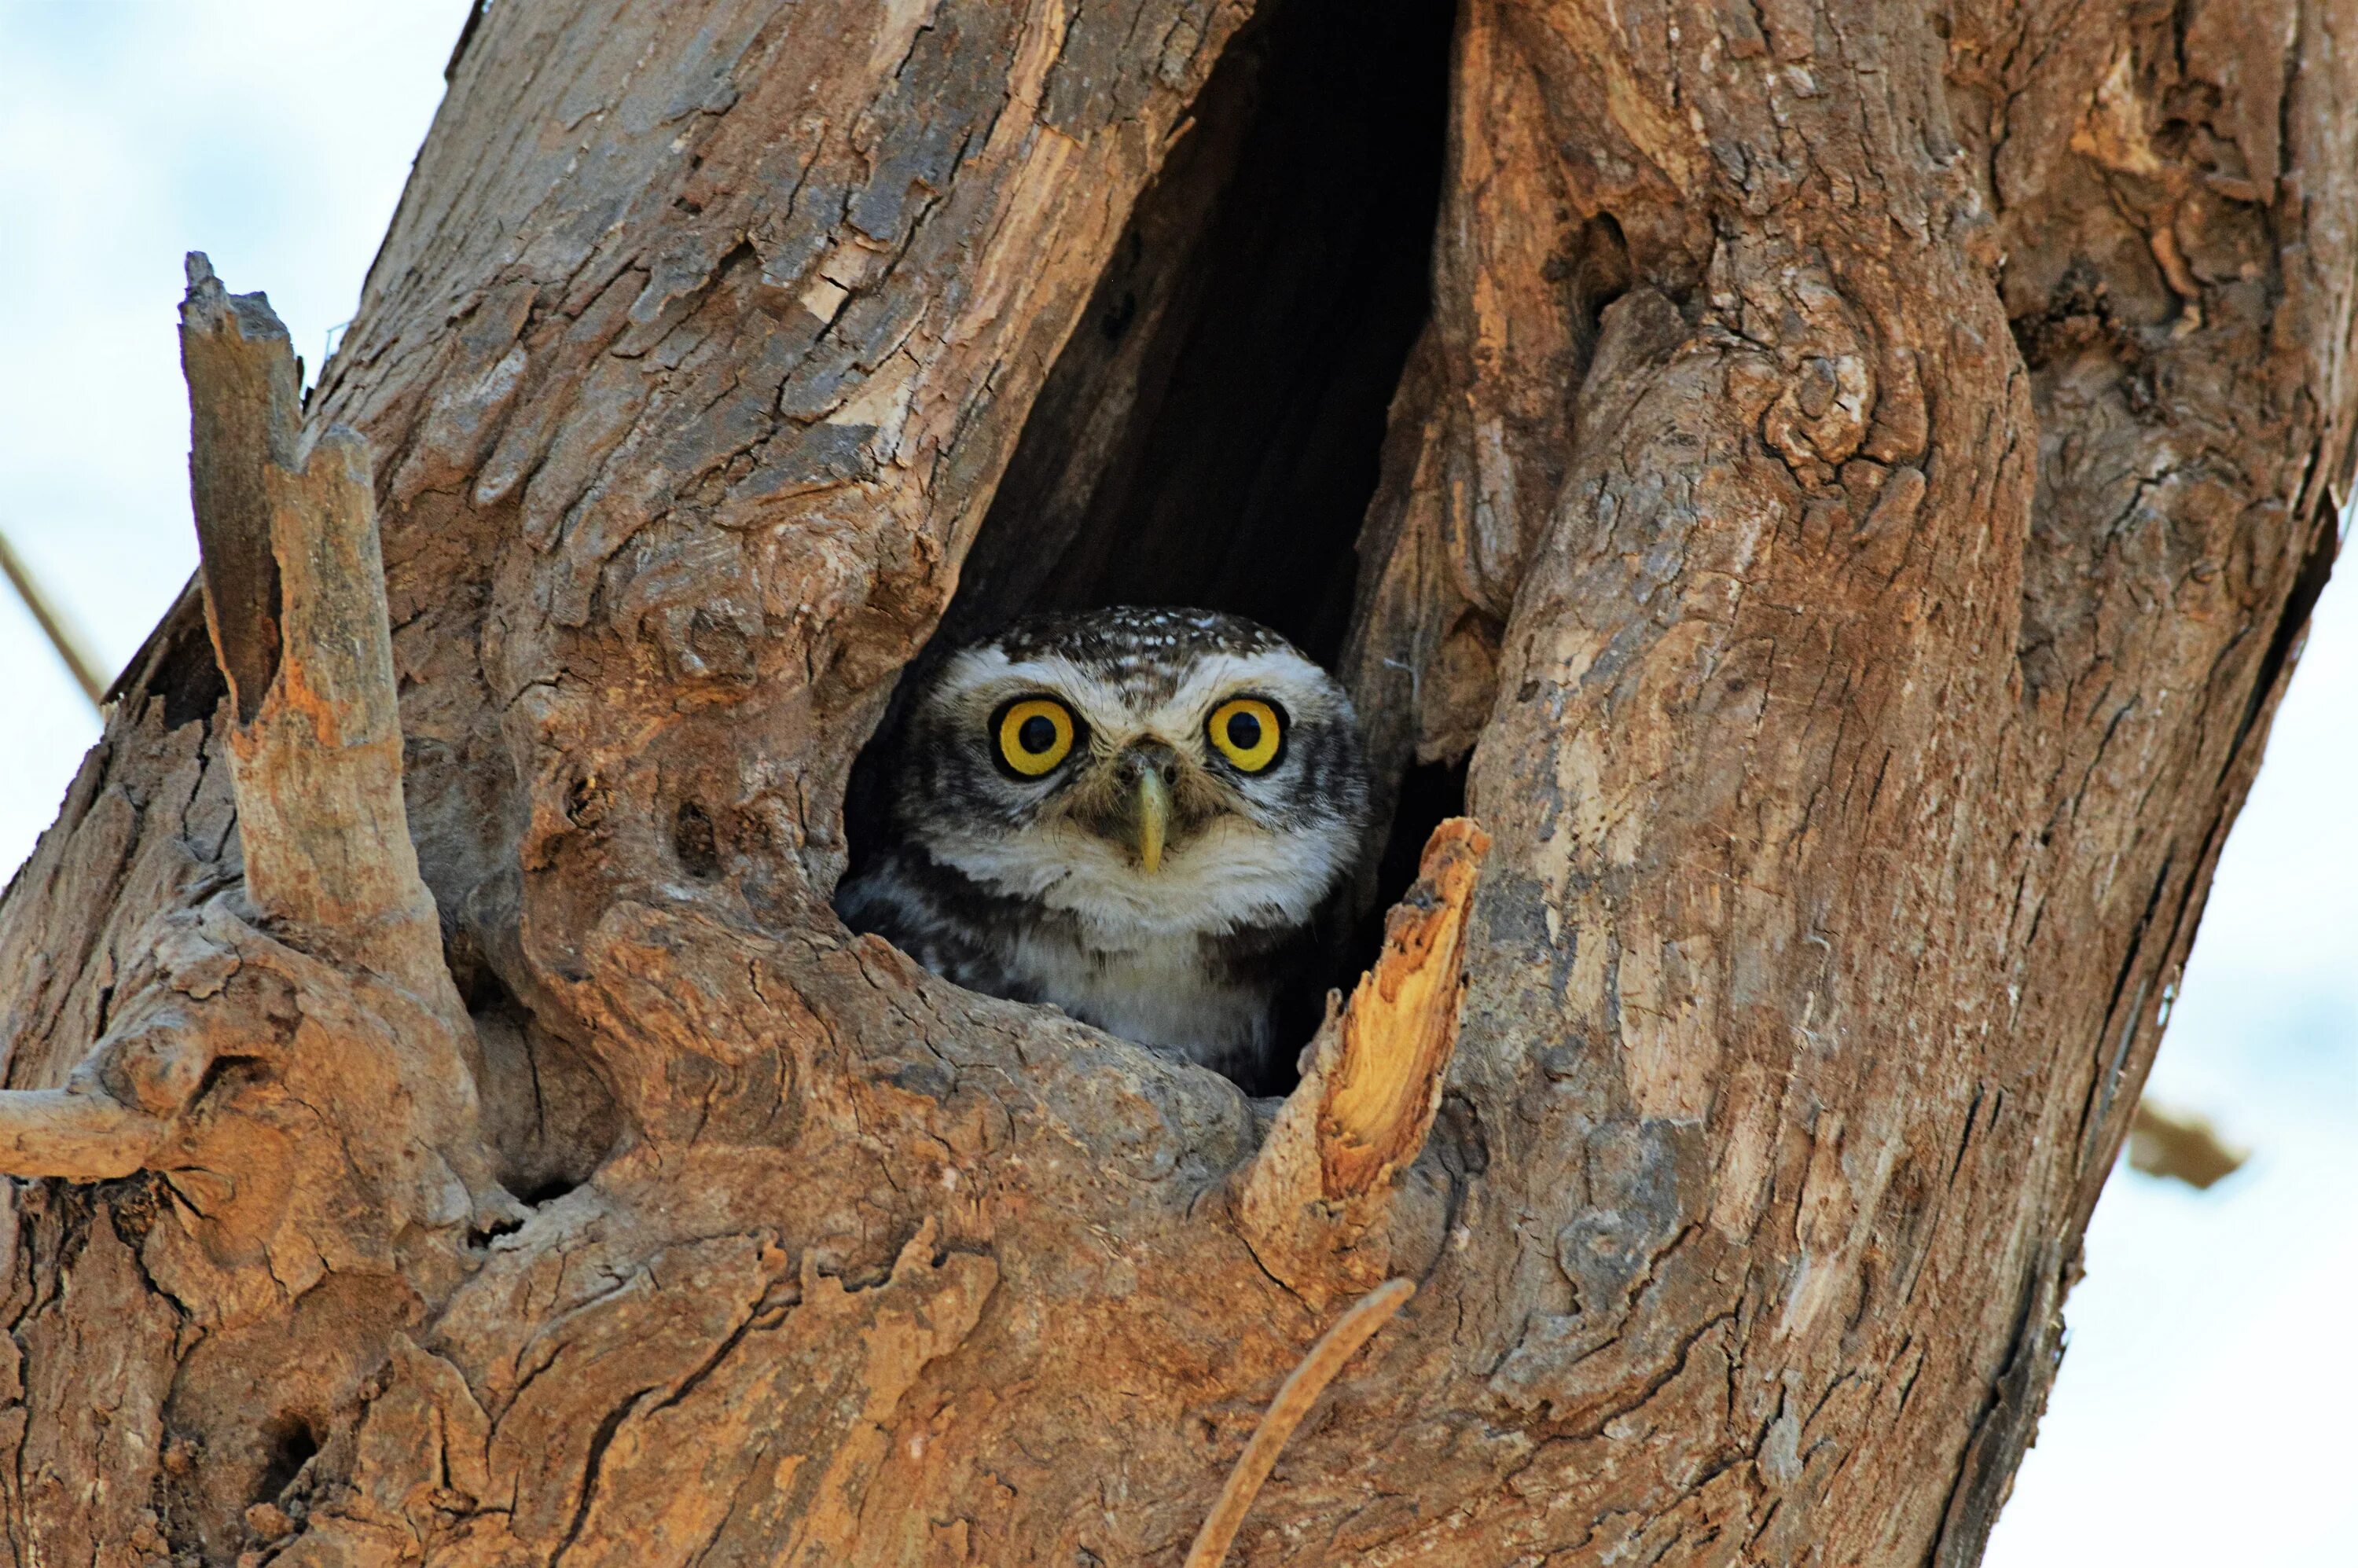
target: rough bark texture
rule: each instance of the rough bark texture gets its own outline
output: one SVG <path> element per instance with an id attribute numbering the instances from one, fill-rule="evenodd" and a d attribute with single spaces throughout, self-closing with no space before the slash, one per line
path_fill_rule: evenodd
<path id="1" fill-rule="evenodd" d="M 0 1519 L 16 1562 L 338 1564 L 1179 1563 L 1278 1384 L 1368 1277 L 1411 1275 L 1416 1298 L 1325 1395 L 1253 1506 L 1231 1562 L 1971 1563 L 2051 1379 L 2079 1235 L 2124 1132 L 2212 872 L 2330 562 L 2349 470 L 2358 80 L 2349 4 L 1464 3 L 1455 20 L 1429 321 L 1396 378 L 1403 313 L 1379 281 L 1431 186 L 1364 162 L 1440 125 L 1403 90 L 1449 25 L 1438 5 L 1055 0 L 502 0 L 476 18 L 352 329 L 299 416 L 265 359 L 242 391 L 203 367 L 255 311 L 194 289 L 189 360 L 211 637 L 192 591 L 121 682 L 106 735 L 0 911 L 10 1256 L 0 1344 Z M 1192 535 L 1227 564 L 1172 580 L 1339 647 L 1386 783 L 1407 804 L 1471 751 L 1466 804 L 1492 840 L 1476 879 L 1444 838 L 1373 989 L 1462 944 L 1462 978 L 1420 971 L 1397 1050 L 1412 1135 L 1368 1166 L 1331 1100 L 1357 1002 L 1283 1108 L 1046 1011 L 966 994 L 833 919 L 852 762 L 928 634 L 1184 560 Z M 1284 110 L 1315 90 L 1357 103 L 1370 134 L 1322 140 Z M 1357 574 L 1310 531 L 1372 483 Z M 397 694 L 411 875 L 381 721 Z M 370 470 L 389 621 L 366 593 Z"/>

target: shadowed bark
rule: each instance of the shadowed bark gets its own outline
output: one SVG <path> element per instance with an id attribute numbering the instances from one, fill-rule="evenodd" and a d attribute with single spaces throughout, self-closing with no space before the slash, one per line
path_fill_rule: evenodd
<path id="1" fill-rule="evenodd" d="M 195 271 L 185 312 L 202 575 L 116 686 L 107 731 L 0 910 L 6 1241 L 0 1521 L 23 1563 L 1181 1564 L 1275 1393 L 1349 1300 L 1404 1277 L 1415 1296 L 1309 1407 L 1228 1552 L 1237 1563 L 1972 1563 L 2038 1422 L 2084 1223 L 2127 1127 L 2215 863 L 2331 560 L 2353 457 L 2349 362 L 2358 142 L 2347 5 L 1415 5 L 1411 0 L 500 3 L 478 14 L 351 331 L 305 401 L 267 307 Z M 1259 612 L 1336 662 L 1357 700 L 1393 824 L 1369 905 L 1423 871 L 1282 1103 L 1042 1010 L 968 994 L 836 921 L 827 901 L 865 827 L 852 764 L 935 630 L 1119 593 Z"/>

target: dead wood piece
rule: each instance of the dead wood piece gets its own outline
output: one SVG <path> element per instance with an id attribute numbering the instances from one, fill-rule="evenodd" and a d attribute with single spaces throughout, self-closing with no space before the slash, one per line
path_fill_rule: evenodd
<path id="1" fill-rule="evenodd" d="M 300 390 L 287 335 L 263 295 L 229 296 L 201 253 L 191 253 L 187 261 L 188 292 L 182 306 L 181 360 L 191 395 L 190 477 L 209 630 L 240 721 L 252 722 L 276 672 L 281 650 L 281 579 L 272 548 L 268 471 L 295 464 Z"/>
<path id="2" fill-rule="evenodd" d="M 1319 1340 L 1282 1384 L 1230 1473 L 1215 1505 L 1191 1547 L 1183 1568 L 1219 1568 L 1235 1536 L 1283 1447 L 1322 1392 L 1349 1359 L 1416 1293 L 1412 1281 L 1395 1277 L 1383 1282 L 1350 1307 Z"/>
<path id="3" fill-rule="evenodd" d="M 1311 1047 L 1311 1063 L 1244 1177 L 1238 1205 L 1240 1225 L 1264 1266 L 1298 1291 L 1323 1296 L 1329 1286 L 1353 1288 L 1387 1266 L 1387 1259 L 1357 1253 L 1385 1217 L 1395 1177 L 1414 1162 L 1430 1131 L 1456 1036 L 1467 909 L 1489 838 L 1472 819 L 1453 817 L 1437 827 L 1424 849 L 1419 880 L 1389 915 L 1383 951 L 1341 1010 L 1332 1014 Z"/>
<path id="4" fill-rule="evenodd" d="M 0 1092 L 0 1170 L 17 1177 L 53 1177 L 82 1182 L 120 1179 L 151 1166 L 174 1129 L 175 1120 L 197 1097 L 205 1075 L 223 1050 L 217 1028 L 236 1026 L 224 1009 L 198 1002 L 194 1011 L 170 1003 L 154 1007 L 150 999 L 173 991 L 168 979 L 126 1010 L 134 1015 L 96 1044 L 63 1088 Z"/>
<path id="5" fill-rule="evenodd" d="M 75 1065 L 62 1087 L 0 1091 L 0 1174 L 91 1182 L 119 1179 L 155 1166 L 180 1116 L 198 1095 L 209 1070 L 224 1051 L 246 1050 L 255 1025 L 219 1001 L 219 990 L 238 959 L 216 941 L 204 940 L 185 920 L 165 922 L 150 936 L 145 965 L 124 986 L 113 1026 Z"/>
<path id="6" fill-rule="evenodd" d="M 433 903 L 418 874 L 401 789 L 401 737 L 369 462 L 363 441 L 338 427 L 302 440 L 298 378 L 287 336 L 262 294 L 230 296 L 201 254 L 191 254 L 180 331 L 192 417 L 191 476 L 209 630 L 233 698 L 231 745 L 249 897 L 269 918 L 328 949 L 427 993 L 447 987 Z"/>

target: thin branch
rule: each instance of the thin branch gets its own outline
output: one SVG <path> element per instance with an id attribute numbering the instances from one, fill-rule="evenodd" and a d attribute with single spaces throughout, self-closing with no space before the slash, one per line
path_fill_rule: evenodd
<path id="1" fill-rule="evenodd" d="M 107 683 L 86 643 L 58 606 L 52 603 L 27 565 L 15 551 L 4 530 L 0 530 L 0 568 L 75 679 L 94 709 L 101 709 Z"/>
<path id="2" fill-rule="evenodd" d="M 1287 1441 L 1344 1365 L 1416 1292 L 1412 1281 L 1395 1277 L 1378 1286 L 1348 1309 L 1314 1346 L 1280 1389 L 1230 1474 L 1184 1561 L 1184 1568 L 1220 1568 L 1236 1535 Z"/>

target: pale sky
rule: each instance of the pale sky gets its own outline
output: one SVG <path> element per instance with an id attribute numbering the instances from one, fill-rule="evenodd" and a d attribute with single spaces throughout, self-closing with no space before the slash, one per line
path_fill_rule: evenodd
<path id="1" fill-rule="evenodd" d="M 2087 1245 L 2088 1277 L 2067 1303 L 2070 1346 L 2049 1413 L 1986 1561 L 1999 1568 L 2135 1563 L 2141 1568 L 2346 1568 L 2358 1559 L 2358 1485 L 2351 1481 L 2358 1380 L 2345 1341 L 2358 1287 L 2358 558 L 2329 589 L 2253 798 L 2230 842 L 2153 1080 L 2156 1097 L 2204 1111 L 2257 1157 L 2208 1195 L 2118 1172 L 2101 1203 Z M 194 566 L 186 489 L 187 416 L 174 332 L 184 250 L 205 249 L 232 289 L 265 289 L 314 373 L 330 331 L 346 319 L 443 86 L 440 75 L 468 0 L 0 0 L 0 523 L 84 629 L 111 672 L 128 657 Z M 0 585 L 0 875 L 18 863 L 47 823 L 98 725 L 23 610 Z"/>

